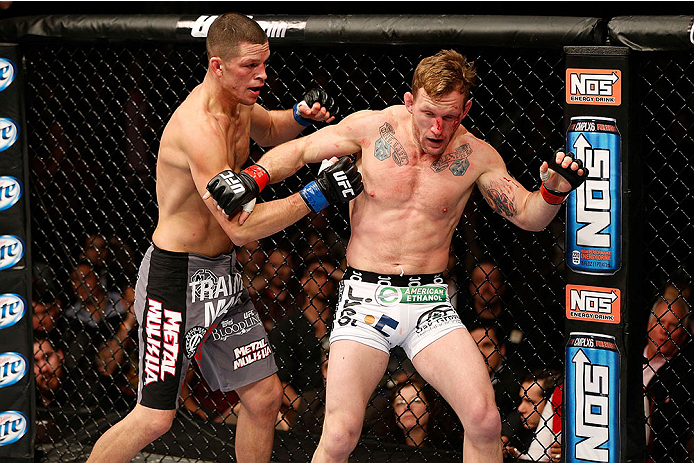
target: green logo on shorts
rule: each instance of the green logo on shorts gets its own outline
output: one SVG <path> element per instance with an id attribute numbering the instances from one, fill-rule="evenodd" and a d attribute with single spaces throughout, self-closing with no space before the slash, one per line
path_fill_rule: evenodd
<path id="1" fill-rule="evenodd" d="M 446 288 L 441 286 L 426 286 L 401 287 L 385 286 L 381 286 L 376 290 L 375 297 L 376 301 L 381 305 L 385 306 L 389 306 L 403 303 L 407 304 L 447 302 Z"/>

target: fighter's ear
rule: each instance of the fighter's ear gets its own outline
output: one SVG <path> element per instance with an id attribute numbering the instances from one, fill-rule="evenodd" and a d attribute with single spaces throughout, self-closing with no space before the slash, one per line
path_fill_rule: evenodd
<path id="1" fill-rule="evenodd" d="M 472 104 L 472 99 L 470 96 L 466 102 L 464 106 L 464 110 L 462 115 L 461 120 L 465 117 L 471 108 Z"/>
<path id="2" fill-rule="evenodd" d="M 406 92 L 404 95 L 404 100 L 406 108 L 411 115 L 412 113 L 412 109 L 414 101 L 414 95 L 410 92 Z"/>
<path id="3" fill-rule="evenodd" d="M 210 58 L 209 63 L 209 67 L 218 77 L 222 77 L 223 62 L 220 57 L 216 56 L 214 56 Z"/>

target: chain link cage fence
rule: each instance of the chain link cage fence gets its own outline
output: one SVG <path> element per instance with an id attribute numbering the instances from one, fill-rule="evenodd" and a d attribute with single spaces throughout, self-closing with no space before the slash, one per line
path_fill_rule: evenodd
<path id="1" fill-rule="evenodd" d="M 137 375 L 136 330 L 128 331 L 136 272 L 157 222 L 155 171 L 159 137 L 173 111 L 206 73 L 205 45 L 150 42 L 55 41 L 25 46 L 28 143 L 30 156 L 35 347 L 54 365 L 39 372 L 37 458 L 46 461 L 84 461 L 98 436 L 129 412 L 136 400 Z M 495 371 L 492 376 L 505 434 L 521 451 L 533 440 L 518 411 L 520 389 L 538 380 L 548 398 L 561 377 L 564 340 L 564 214 L 538 234 L 522 231 L 493 213 L 475 191 L 455 232 L 446 278 L 456 307 Z M 349 226 L 346 207 L 330 207 L 271 237 L 238 249 L 247 284 L 274 346 L 285 391 L 282 419 L 278 421 L 273 460 L 308 462 L 319 438 L 324 400 L 323 370 L 327 336 L 303 320 L 302 307 L 327 303 L 323 317 L 331 319 L 336 286 L 330 282 L 343 266 Z M 639 105 L 643 121 L 645 212 L 644 324 L 651 307 L 671 282 L 680 297 L 691 280 L 692 200 L 694 111 L 693 54 L 672 52 L 639 54 Z M 563 144 L 563 53 L 560 49 L 456 48 L 477 64 L 479 79 L 465 126 L 500 152 L 511 174 L 529 190 L 540 186 L 537 173 L 542 157 Z M 338 101 L 339 115 L 401 103 L 418 60 L 438 51 L 441 46 L 366 46 L 357 44 L 326 47 L 272 45 L 268 78 L 259 102 L 269 109 L 289 108 L 313 86 L 322 86 Z M 367 410 L 362 438 L 350 461 L 460 461 L 464 431 L 453 412 L 435 391 L 420 383 L 404 354 L 396 350 Z M 234 461 L 233 439 L 238 397 L 210 390 L 194 367 L 186 377 L 181 404 L 171 431 L 143 450 L 144 461 L 159 461 L 159 455 L 209 461 Z M 429 437 L 423 447 L 408 446 L 392 405 L 404 395 L 409 379 L 427 405 Z M 285 182 L 268 187 L 262 198 L 285 197 L 313 178 L 315 168 L 306 167 Z M 669 417 L 691 424 L 692 396 L 686 396 L 681 409 L 658 410 L 652 421 Z M 682 456 L 689 441 L 681 437 L 660 441 L 660 461 L 667 461 L 674 445 Z M 691 379 L 694 366 L 688 365 L 677 373 Z M 253 144 L 251 157 L 257 159 L 264 151 Z M 310 279 L 319 284 L 321 295 L 308 286 Z M 691 394 L 692 383 L 681 392 Z"/>

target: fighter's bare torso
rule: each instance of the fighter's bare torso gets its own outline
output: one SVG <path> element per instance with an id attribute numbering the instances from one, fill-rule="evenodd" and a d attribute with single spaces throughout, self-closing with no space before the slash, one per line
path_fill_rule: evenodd
<path id="1" fill-rule="evenodd" d="M 161 139 L 157 165 L 157 199 L 159 207 L 159 220 L 153 236 L 153 243 L 164 250 L 196 253 L 209 256 L 214 256 L 231 251 L 233 244 L 204 203 L 194 181 L 190 156 L 202 155 L 200 148 L 208 144 L 226 147 L 226 160 L 232 169 L 239 170 L 248 157 L 250 140 L 250 126 L 252 106 L 238 104 L 228 113 L 210 110 L 210 97 L 202 84 L 195 88 L 174 113 L 164 131 Z M 210 166 L 211 170 L 225 168 L 218 156 L 209 156 L 209 163 L 220 164 L 217 168 Z"/>
<path id="2" fill-rule="evenodd" d="M 404 106 L 395 106 L 379 112 L 367 112 L 356 125 L 367 124 L 366 136 L 360 140 L 362 151 L 359 162 L 364 181 L 364 192 L 352 202 L 350 211 L 351 225 L 351 237 L 347 253 L 348 265 L 362 270 L 391 274 L 435 273 L 444 270 L 448 259 L 451 238 L 476 181 L 485 168 L 502 162 L 495 150 L 460 126 L 442 156 L 433 156 L 422 152 L 412 137 L 412 118 Z"/>

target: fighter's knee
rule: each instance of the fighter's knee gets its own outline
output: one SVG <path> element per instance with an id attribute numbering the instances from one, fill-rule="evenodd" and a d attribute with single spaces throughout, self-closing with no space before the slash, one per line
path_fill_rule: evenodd
<path id="1" fill-rule="evenodd" d="M 174 413 L 158 413 L 157 412 L 139 416 L 136 422 L 137 424 L 137 431 L 133 430 L 133 432 L 138 432 L 150 442 L 154 441 L 170 430 L 173 422 Z"/>
<path id="2" fill-rule="evenodd" d="M 469 407 L 466 422 L 471 423 L 471 425 L 465 428 L 466 432 L 466 438 L 485 440 L 498 440 L 501 434 L 501 421 L 499 412 L 494 402 L 479 401 Z"/>
<path id="3" fill-rule="evenodd" d="M 334 417 L 330 418 L 326 416 L 326 419 L 320 443 L 324 451 L 336 460 L 346 459 L 356 446 L 358 442 L 361 432 L 361 423 L 351 417 Z"/>
<path id="4" fill-rule="evenodd" d="M 266 407 L 270 410 L 274 412 L 278 411 L 280 408 L 282 403 L 284 392 L 281 382 L 277 378 L 276 381 L 272 381 L 268 389 L 267 400 Z"/>
<path id="5" fill-rule="evenodd" d="M 276 374 L 253 385 L 249 391 L 241 396 L 242 405 L 250 415 L 259 416 L 266 415 L 274 418 L 279 410 L 282 402 L 283 392 L 282 386 Z"/>
<path id="6" fill-rule="evenodd" d="M 152 441 L 160 437 L 164 434 L 169 431 L 172 425 L 173 421 L 172 419 L 160 419 L 156 420 L 149 425 L 149 433 Z"/>
<path id="7" fill-rule="evenodd" d="M 277 377 L 273 376 L 273 380 L 269 381 L 267 385 L 266 393 L 264 395 L 264 399 L 262 403 L 263 408 L 269 412 L 276 413 L 279 409 L 282 403 L 284 391 L 281 383 Z"/>

